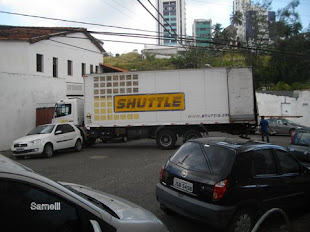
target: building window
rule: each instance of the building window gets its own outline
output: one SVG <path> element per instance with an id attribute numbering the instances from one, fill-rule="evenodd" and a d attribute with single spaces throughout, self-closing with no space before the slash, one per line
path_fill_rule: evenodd
<path id="1" fill-rule="evenodd" d="M 85 75 L 86 71 L 86 64 L 84 63 L 82 63 L 82 76 Z"/>
<path id="2" fill-rule="evenodd" d="M 42 54 L 38 54 L 37 53 L 36 58 L 37 72 L 43 72 L 43 55 Z"/>
<path id="3" fill-rule="evenodd" d="M 93 73 L 93 65 L 90 65 L 90 73 Z"/>
<path id="4" fill-rule="evenodd" d="M 72 69 L 73 71 L 73 65 L 71 60 L 68 60 L 67 62 L 67 66 L 68 70 L 66 71 L 68 71 L 68 75 L 71 76 L 73 75 Z"/>
<path id="5" fill-rule="evenodd" d="M 96 71 L 95 69 L 96 73 L 99 73 L 99 66 L 97 66 L 95 67 Z"/>
<path id="6" fill-rule="evenodd" d="M 58 58 L 53 57 L 53 77 L 58 77 Z"/>

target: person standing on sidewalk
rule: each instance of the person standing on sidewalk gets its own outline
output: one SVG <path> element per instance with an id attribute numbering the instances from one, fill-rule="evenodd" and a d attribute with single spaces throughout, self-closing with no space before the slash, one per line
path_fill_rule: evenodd
<path id="1" fill-rule="evenodd" d="M 260 124 L 262 137 L 262 141 L 264 141 L 264 140 L 265 135 L 268 143 L 270 142 L 269 139 L 269 125 L 268 121 L 264 119 L 264 116 L 261 116 Z"/>

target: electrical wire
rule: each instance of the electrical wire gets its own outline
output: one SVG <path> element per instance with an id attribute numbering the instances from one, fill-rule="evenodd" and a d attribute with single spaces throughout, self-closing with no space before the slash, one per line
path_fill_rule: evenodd
<path id="1" fill-rule="evenodd" d="M 298 54 L 296 53 L 282 52 L 260 48 L 250 47 L 235 46 L 227 44 L 228 43 L 220 43 L 212 41 L 207 41 L 203 40 L 204 43 L 210 43 L 208 44 L 227 46 L 225 47 L 233 48 L 244 49 L 248 51 L 258 51 L 271 53 L 276 54 L 294 56 L 304 57 L 308 58 L 310 56 L 308 55 Z M 120 36 L 125 36 L 130 37 L 129 33 L 120 33 L 106 32 L 102 32 L 88 31 L 89 33 L 96 34 L 94 33 L 100 34 L 109 33 L 109 35 Z M 153 35 L 132 34 L 137 38 L 150 38 L 154 39 L 156 38 L 151 36 Z M 37 17 L 41 18 L 50 19 L 50 18 L 38 16 L 20 14 L 18 13 L 12 13 L 13 14 L 17 14 L 21 16 L 33 17 Z M 75 21 L 63 19 L 55 19 L 67 22 L 72 22 L 76 23 L 79 21 Z M 144 43 L 130 42 L 131 43 L 142 44 L 149 45 L 149 44 Z M 187 46 L 185 47 L 192 47 L 194 48 L 199 46 L 197 46 L 185 45 Z M 118 41 L 108 40 L 111 42 L 125 42 L 123 41 Z M 80 22 L 83 24 L 88 24 L 93 25 L 92 23 Z M 104 25 L 100 24 L 102 26 L 113 27 L 115 26 Z M 12 12 L 6 12 L 0 11 L 0 13 L 10 13 Z M 127 28 L 125 29 L 136 30 L 132 28 L 131 28 Z M 138 31 L 148 31 L 146 30 L 139 30 L 138 28 Z M 72 30 L 72 32 L 78 32 L 73 30 Z M 100 40 L 103 41 L 109 41 L 107 40 Z M 53 17 L 51 20 L 55 20 Z M 225 42 L 224 40 L 220 40 L 220 41 L 224 41 Z M 150 45 L 154 45 L 155 44 L 150 44 Z M 165 46 L 168 47 L 172 47 L 170 46 Z M 61 28 L 58 29 L 61 30 Z"/>

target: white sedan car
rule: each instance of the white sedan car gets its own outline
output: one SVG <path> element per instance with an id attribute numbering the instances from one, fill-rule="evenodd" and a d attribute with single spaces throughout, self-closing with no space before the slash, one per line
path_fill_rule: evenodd
<path id="1" fill-rule="evenodd" d="M 29 155 L 41 155 L 48 158 L 53 156 L 54 151 L 63 149 L 72 148 L 79 152 L 82 148 L 83 139 L 80 132 L 78 128 L 72 124 L 66 123 L 60 123 L 58 124 L 51 124 L 41 125 L 35 128 L 27 134 L 27 135 L 16 140 L 12 143 L 11 150 L 16 158 L 23 158 Z"/>

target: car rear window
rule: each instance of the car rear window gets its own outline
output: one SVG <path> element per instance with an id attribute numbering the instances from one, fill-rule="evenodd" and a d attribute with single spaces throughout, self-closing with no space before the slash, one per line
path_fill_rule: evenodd
<path id="1" fill-rule="evenodd" d="M 204 144 L 203 147 L 204 150 L 210 163 L 211 169 L 213 173 L 218 174 L 222 174 L 229 173 L 231 169 L 233 161 L 234 161 L 236 152 L 232 150 L 231 149 L 219 146 L 214 145 Z"/>
<path id="2" fill-rule="evenodd" d="M 303 145 L 308 146 L 310 145 L 310 132 L 305 132 L 297 131 L 293 139 L 293 144 L 299 145 Z"/>
<path id="3" fill-rule="evenodd" d="M 193 142 L 188 142 L 181 146 L 181 148 L 171 157 L 170 161 L 176 164 L 189 170 L 206 172 L 210 172 L 210 169 L 203 151 L 199 143 Z"/>

